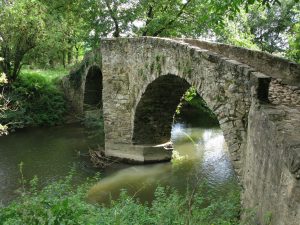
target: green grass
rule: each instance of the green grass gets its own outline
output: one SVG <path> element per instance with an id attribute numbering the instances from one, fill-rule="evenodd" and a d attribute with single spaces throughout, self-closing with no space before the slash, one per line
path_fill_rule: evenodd
<path id="1" fill-rule="evenodd" d="M 32 75 L 36 75 L 41 76 L 45 78 L 49 81 L 53 81 L 63 77 L 64 76 L 69 74 L 69 69 L 61 67 L 62 68 L 50 69 L 31 69 L 25 68 L 21 70 L 21 74 L 25 75 L 27 74 Z"/>
<path id="2" fill-rule="evenodd" d="M 86 201 L 86 193 L 93 184 L 99 181 L 99 177 L 95 177 L 76 187 L 72 185 L 72 180 L 75 174 L 71 174 L 63 180 L 57 181 L 38 192 L 37 179 L 32 180 L 26 189 L 26 182 L 21 182 L 22 197 L 18 200 L 5 207 L 0 207 L 0 224 L 7 225 L 18 225 L 69 224 L 87 224 L 92 225 L 96 224 L 115 225 L 130 225 L 134 224 L 139 225 L 183 225 L 187 224 L 192 225 L 232 225 L 239 224 L 240 202 L 239 189 L 231 189 L 224 197 L 210 191 L 202 191 L 208 188 L 203 184 L 192 188 L 185 193 L 187 194 L 181 194 L 169 187 L 158 187 L 155 192 L 155 196 L 151 204 L 147 203 L 143 204 L 137 199 L 129 195 L 125 190 L 121 191 L 119 199 L 111 201 L 109 206 L 91 204 Z"/>

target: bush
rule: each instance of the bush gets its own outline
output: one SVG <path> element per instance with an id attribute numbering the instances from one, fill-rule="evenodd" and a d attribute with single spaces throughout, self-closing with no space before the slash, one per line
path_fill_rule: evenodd
<path id="1" fill-rule="evenodd" d="M 128 195 L 124 189 L 117 200 L 111 200 L 110 206 L 91 205 L 85 199 L 86 193 L 90 186 L 98 180 L 98 177 L 89 180 L 76 188 L 72 184 L 72 174 L 62 180 L 54 183 L 46 187 L 40 191 L 37 191 L 35 179 L 31 184 L 31 188 L 23 194 L 19 200 L 12 203 L 6 207 L 0 207 L 0 220 L 3 225 L 9 225 L 28 224 L 32 225 L 39 224 L 87 224 L 91 225 L 96 224 L 119 224 L 126 225 L 137 224 L 141 225 L 160 224 L 166 225 L 181 224 L 199 224 L 203 225 L 214 224 L 238 224 L 239 213 L 240 209 L 239 190 L 233 190 L 225 196 L 219 197 L 212 192 L 204 193 L 203 190 L 205 184 L 200 185 L 199 188 L 189 191 L 184 195 L 170 188 L 158 187 L 155 193 L 155 198 L 151 204 L 147 203 L 143 204 L 133 197 Z"/>
<path id="2" fill-rule="evenodd" d="M 10 111 L 4 114 L 1 120 L 5 123 L 9 123 L 11 129 L 17 128 L 37 126 L 45 125 L 49 126 L 58 124 L 62 122 L 66 111 L 66 103 L 62 93 L 52 83 L 52 82 L 39 74 L 35 73 L 22 73 L 16 81 L 11 85 L 9 93 L 7 95 L 16 110 Z"/>

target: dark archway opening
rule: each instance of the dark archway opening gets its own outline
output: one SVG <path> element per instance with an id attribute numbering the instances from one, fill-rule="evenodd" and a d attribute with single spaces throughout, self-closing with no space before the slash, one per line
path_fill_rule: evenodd
<path id="1" fill-rule="evenodd" d="M 148 86 L 136 108 L 134 124 L 133 141 L 134 144 L 161 144 L 170 141 L 172 127 L 174 120 L 180 119 L 189 116 L 190 114 L 185 112 L 193 110 L 198 111 L 197 120 L 199 122 L 204 126 L 210 126 L 214 125 L 218 126 L 218 121 L 217 119 L 206 105 L 204 101 L 197 93 L 194 88 L 195 93 L 193 95 L 194 101 L 187 101 L 187 93 L 192 89 L 190 84 L 184 79 L 174 75 L 165 75 L 158 78 L 150 84 Z M 180 111 L 178 116 L 178 111 Z"/>
<path id="2" fill-rule="evenodd" d="M 99 67 L 97 66 L 92 66 L 89 70 L 87 75 L 86 78 L 84 94 L 84 111 L 92 109 L 97 109 L 102 108 L 102 90 L 103 86 L 102 81 L 102 73 Z"/>
<path id="3" fill-rule="evenodd" d="M 133 141 L 134 144 L 158 144 L 166 142 L 170 140 L 171 129 L 172 129 L 173 116 L 179 103 L 181 98 L 190 85 L 187 81 L 179 77 L 172 75 L 165 75 L 158 78 L 150 84 L 148 86 L 145 92 L 142 96 L 140 101 L 137 106 L 135 114 L 134 126 Z"/>
<path id="4" fill-rule="evenodd" d="M 98 66 L 91 66 L 87 74 L 85 84 L 84 95 L 83 108 L 84 114 L 83 123 L 86 129 L 87 138 L 91 144 L 91 149 L 96 149 L 97 146 L 104 147 L 104 141 L 105 137 L 104 130 L 103 116 L 102 109 L 103 109 L 102 94 L 103 85 L 102 78 L 102 72 Z"/>

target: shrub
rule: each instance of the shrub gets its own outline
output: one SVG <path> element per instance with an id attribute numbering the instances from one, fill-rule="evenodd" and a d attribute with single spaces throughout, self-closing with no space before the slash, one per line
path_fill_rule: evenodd
<path id="1" fill-rule="evenodd" d="M 10 123 L 10 127 L 13 129 L 16 128 L 20 128 L 30 126 L 53 125 L 59 124 L 63 121 L 64 115 L 66 111 L 66 105 L 65 100 L 62 93 L 48 80 L 44 77 L 39 74 L 35 73 L 22 73 L 18 79 L 11 85 L 10 90 L 7 94 L 11 102 L 11 104 L 15 106 L 16 110 L 9 111 L 0 119 L 6 123 Z"/>

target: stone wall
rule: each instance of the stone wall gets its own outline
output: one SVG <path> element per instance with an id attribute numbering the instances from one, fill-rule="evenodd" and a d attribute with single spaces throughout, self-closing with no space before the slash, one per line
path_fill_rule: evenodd
<path id="1" fill-rule="evenodd" d="M 265 52 L 247 49 L 245 48 L 219 43 L 210 42 L 193 39 L 178 39 L 185 42 L 198 47 L 212 51 L 221 55 L 238 61 L 246 64 L 256 69 L 256 71 L 261 72 L 269 76 L 274 78 L 281 79 L 283 83 L 291 85 L 300 86 L 300 64 L 295 63 L 283 58 L 278 57 Z"/>
<path id="2" fill-rule="evenodd" d="M 270 84 L 269 95 L 269 99 L 272 104 L 277 105 L 283 105 L 295 107 L 296 106 L 300 107 L 300 86 L 292 86 L 284 84 L 280 79 L 275 79 L 273 78 Z"/>
<path id="3" fill-rule="evenodd" d="M 252 104 L 248 120 L 248 143 L 244 158 L 244 166 L 243 185 L 244 189 L 243 196 L 243 203 L 244 207 L 254 210 L 257 214 L 257 221 L 263 223 L 266 219 L 275 225 L 298 225 L 300 220 L 300 107 L 290 107 L 281 105 L 261 104 L 255 101 Z"/>

